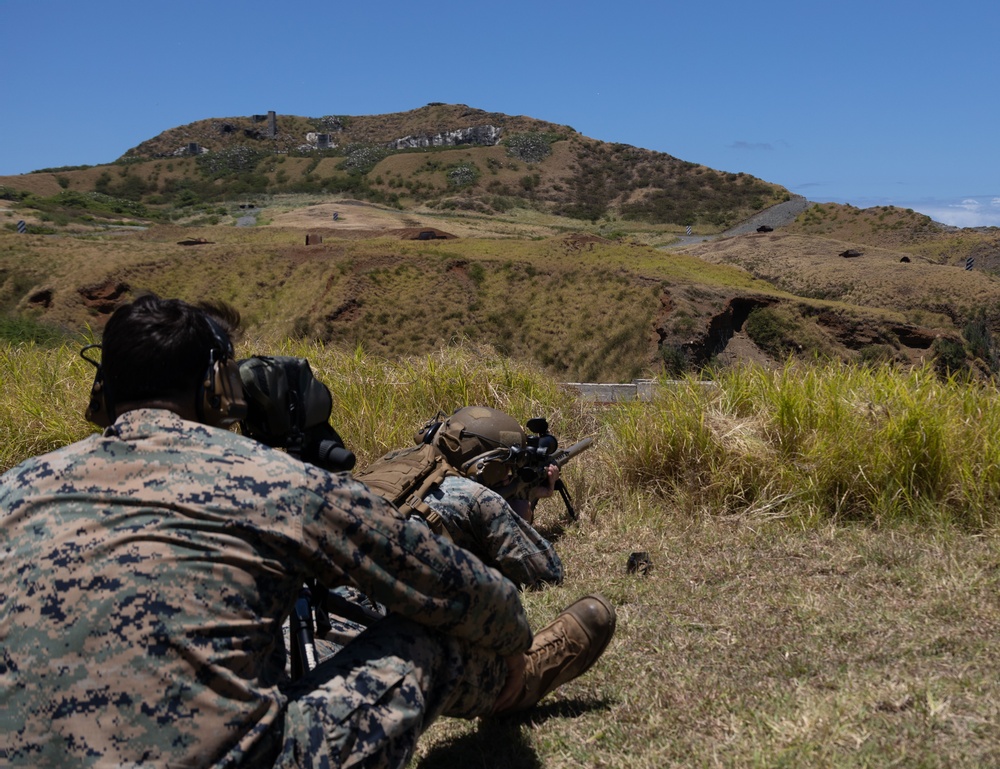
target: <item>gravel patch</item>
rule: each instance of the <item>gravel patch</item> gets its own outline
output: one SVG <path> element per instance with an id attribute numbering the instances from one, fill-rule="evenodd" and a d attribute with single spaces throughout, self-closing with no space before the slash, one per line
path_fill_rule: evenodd
<path id="1" fill-rule="evenodd" d="M 793 196 L 790 200 L 771 207 L 751 217 L 737 225 L 719 234 L 713 235 L 686 235 L 678 236 L 676 240 L 669 244 L 669 247 L 683 246 L 756 232 L 759 227 L 764 226 L 769 227 L 774 230 L 792 223 L 803 212 L 814 204 L 801 196 Z"/>
<path id="2" fill-rule="evenodd" d="M 723 232 L 719 237 L 730 237 L 755 232 L 762 226 L 770 227 L 776 229 L 792 223 L 798 216 L 812 205 L 804 196 L 793 196 L 790 200 L 771 207 L 751 217 L 738 225 Z"/>

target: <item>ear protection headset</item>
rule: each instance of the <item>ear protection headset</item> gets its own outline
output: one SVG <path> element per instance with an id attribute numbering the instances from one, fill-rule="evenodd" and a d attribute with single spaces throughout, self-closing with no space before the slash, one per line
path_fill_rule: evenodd
<path id="1" fill-rule="evenodd" d="M 106 385 L 102 366 L 100 361 L 88 356 L 87 353 L 92 350 L 101 350 L 101 344 L 90 344 L 81 349 L 80 354 L 83 359 L 95 366 L 96 371 L 89 402 L 85 412 L 85 419 L 103 429 L 107 427 L 113 422 L 115 417 L 108 404 L 112 403 L 112 399 L 108 395 L 108 389 Z"/>
<path id="2" fill-rule="evenodd" d="M 508 448 L 490 450 L 465 462 L 458 468 L 462 474 L 474 481 L 492 489 L 497 489 L 508 481 L 512 472 L 512 466 L 511 462 L 514 452 Z"/>
<path id="3" fill-rule="evenodd" d="M 211 316 L 206 314 L 205 317 L 212 331 L 215 343 L 209 354 L 208 366 L 202 379 L 196 404 L 196 411 L 201 421 L 212 426 L 228 427 L 246 416 L 247 409 L 238 362 L 234 358 L 233 348 L 227 333 Z"/>
<path id="4" fill-rule="evenodd" d="M 225 331 L 211 316 L 204 314 L 214 339 L 205 373 L 200 380 L 195 406 L 197 415 L 200 421 L 211 426 L 228 427 L 246 416 L 247 407 L 237 362 L 234 358 L 232 345 Z M 80 353 L 83 358 L 96 367 L 96 371 L 89 403 L 85 413 L 86 419 L 101 428 L 109 427 L 116 418 L 114 396 L 104 375 L 102 363 L 87 355 L 90 350 L 102 348 L 100 344 L 92 344 L 83 348 Z"/>

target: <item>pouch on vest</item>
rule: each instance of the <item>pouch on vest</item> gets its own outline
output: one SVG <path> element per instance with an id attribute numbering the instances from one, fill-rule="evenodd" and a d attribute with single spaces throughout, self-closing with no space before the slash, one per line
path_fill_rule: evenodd
<path id="1" fill-rule="evenodd" d="M 442 517 L 422 500 L 449 475 L 456 476 L 461 475 L 451 467 L 435 447 L 427 444 L 405 448 L 391 452 L 376 461 L 363 471 L 355 473 L 354 477 L 391 503 L 406 517 L 416 514 L 425 520 L 437 535 L 447 535 Z"/>

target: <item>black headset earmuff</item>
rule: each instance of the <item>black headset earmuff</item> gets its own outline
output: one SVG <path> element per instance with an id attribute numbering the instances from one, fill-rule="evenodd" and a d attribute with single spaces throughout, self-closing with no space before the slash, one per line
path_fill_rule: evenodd
<path id="1" fill-rule="evenodd" d="M 215 343 L 209 354 L 209 362 L 202 380 L 196 405 L 199 418 L 207 424 L 214 426 L 227 427 L 244 418 L 247 413 L 247 403 L 245 398 L 238 364 L 234 357 L 233 348 L 226 332 L 212 317 L 204 315 L 214 336 Z"/>
<path id="2" fill-rule="evenodd" d="M 89 402 L 85 412 L 85 418 L 92 423 L 102 428 L 110 426 L 114 420 L 113 403 L 110 397 L 109 389 L 105 381 L 102 365 L 99 361 L 87 355 L 88 351 L 95 349 L 100 350 L 101 344 L 92 344 L 84 347 L 80 352 L 81 357 L 95 367 L 96 371 Z"/>
<path id="3" fill-rule="evenodd" d="M 414 435 L 414 440 L 416 444 L 431 444 L 443 423 L 440 412 L 437 416 L 426 422 Z"/>

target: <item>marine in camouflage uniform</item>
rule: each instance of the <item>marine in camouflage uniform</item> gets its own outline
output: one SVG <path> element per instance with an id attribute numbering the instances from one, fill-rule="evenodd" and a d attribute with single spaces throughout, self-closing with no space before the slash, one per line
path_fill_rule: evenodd
<path id="1" fill-rule="evenodd" d="M 424 498 L 425 502 L 442 517 L 445 527 L 455 544 L 476 554 L 487 564 L 496 568 L 509 579 L 521 586 L 536 587 L 542 584 L 560 584 L 563 579 L 563 565 L 552 544 L 521 516 L 517 514 L 500 494 L 466 477 L 448 476 Z"/>
<path id="2" fill-rule="evenodd" d="M 543 584 L 560 584 L 563 579 L 562 562 L 551 544 L 521 516 L 515 513 L 505 499 L 493 490 L 462 476 L 448 476 L 423 499 L 429 507 L 439 514 L 450 538 L 454 544 L 472 553 L 519 586 L 537 587 Z M 329 656 L 362 632 L 368 624 L 343 617 L 334 606 L 326 617 L 328 627 L 323 638 L 317 640 L 316 654 L 321 658 Z M 350 586 L 334 590 L 343 600 L 384 614 L 385 607 L 373 602 L 371 597 Z M 423 526 L 423 519 L 414 515 L 411 519 Z"/>
<path id="3" fill-rule="evenodd" d="M 532 637 L 515 586 L 462 550 L 433 537 L 422 524 L 402 520 L 393 509 L 345 474 L 332 475 L 227 431 L 190 422 L 163 410 L 132 410 L 102 434 L 25 463 L 4 474 L 0 487 L 2 544 L 0 630 L 0 725 L 6 762 L 15 766 L 110 765 L 236 766 L 249 752 L 261 752 L 278 765 L 330 752 L 333 766 L 383 750 L 396 757 L 408 755 L 421 731 L 439 714 L 470 717 L 490 712 L 507 672 L 502 657 L 527 650 Z M 268 672 L 276 630 L 303 583 L 315 579 L 324 585 L 356 584 L 397 615 L 373 628 L 287 693 L 279 689 L 279 671 Z"/>
<path id="4" fill-rule="evenodd" d="M 109 423 L 103 433 L 19 465 L 0 478 L 0 764 L 37 767 L 92 766 L 404 766 L 422 732 L 440 715 L 467 717 L 515 712 L 588 669 L 605 649 L 614 632 L 614 610 L 601 596 L 586 597 L 571 606 L 533 639 L 515 585 L 468 553 L 433 536 L 346 475 L 330 473 L 218 427 L 227 402 L 234 392 L 228 365 L 232 345 L 207 312 L 173 300 L 145 297 L 114 312 L 105 331 L 105 388 L 93 392 Z M 284 685 L 280 627 L 303 584 L 314 580 L 324 588 L 353 584 L 387 606 L 392 613 L 291 686 Z"/>

